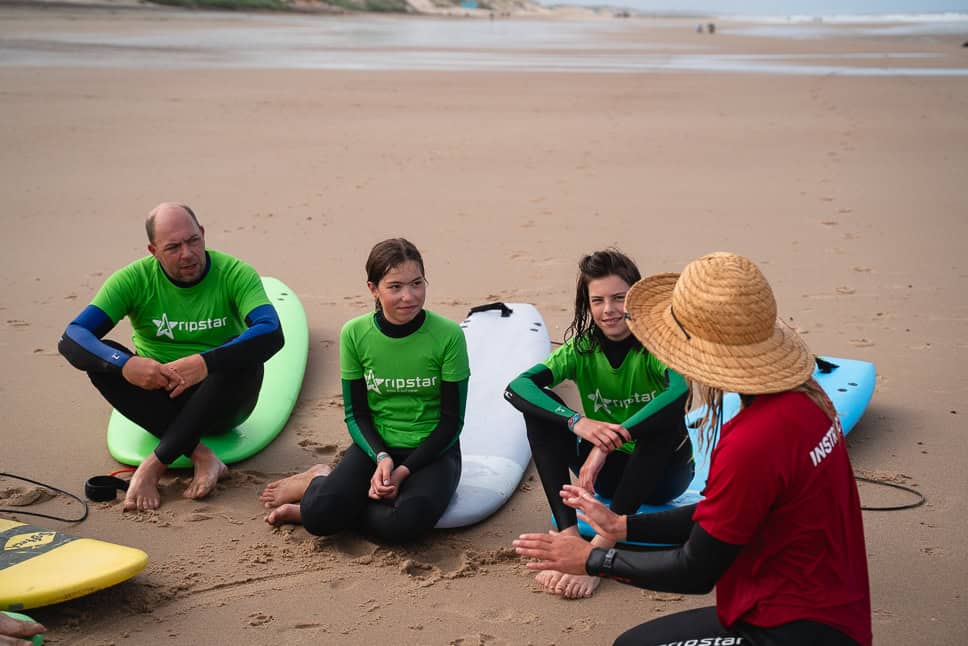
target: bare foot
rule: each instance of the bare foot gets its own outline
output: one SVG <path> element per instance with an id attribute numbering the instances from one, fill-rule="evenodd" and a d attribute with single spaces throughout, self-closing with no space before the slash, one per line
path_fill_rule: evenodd
<path id="1" fill-rule="evenodd" d="M 200 442 L 190 457 L 194 463 L 194 477 L 184 493 L 184 498 L 199 499 L 203 498 L 212 492 L 218 482 L 228 476 L 228 467 L 207 447 Z"/>
<path id="2" fill-rule="evenodd" d="M 329 465 L 317 464 L 305 471 L 273 482 L 268 484 L 260 496 L 260 500 L 267 509 L 275 508 L 287 503 L 299 502 L 310 483 L 315 477 L 328 475 L 332 470 Z"/>
<path id="3" fill-rule="evenodd" d="M 19 620 L 0 612 L 0 644 L 31 644 L 30 638 L 34 636 L 42 633 L 46 630 L 44 626 L 36 622 Z"/>
<path id="4" fill-rule="evenodd" d="M 265 518 L 265 522 L 273 526 L 279 526 L 283 524 L 301 524 L 301 512 L 299 504 L 283 504 L 268 514 Z"/>
<path id="5" fill-rule="evenodd" d="M 564 598 L 575 599 L 591 597 L 600 584 L 601 580 L 599 577 L 584 575 L 563 574 L 558 582 L 555 591 Z"/>
<path id="6" fill-rule="evenodd" d="M 559 580 L 564 575 L 560 572 L 555 570 L 544 570 L 535 575 L 535 581 L 549 592 L 557 594 L 556 588 Z"/>
<path id="7" fill-rule="evenodd" d="M 158 484 L 161 476 L 167 468 L 152 452 L 138 467 L 133 474 L 128 486 L 123 507 L 124 511 L 138 510 L 140 511 L 157 509 L 160 505 L 160 495 L 158 489 Z"/>

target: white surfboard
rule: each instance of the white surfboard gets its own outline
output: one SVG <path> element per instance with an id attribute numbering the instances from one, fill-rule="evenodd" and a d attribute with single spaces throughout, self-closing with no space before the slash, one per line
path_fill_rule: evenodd
<path id="1" fill-rule="evenodd" d="M 471 371 L 464 425 L 461 436 L 462 468 L 461 480 L 448 508 L 437 524 L 438 528 L 461 527 L 481 521 L 497 511 L 514 493 L 531 459 L 531 453 L 522 414 L 505 401 L 503 394 L 507 384 L 527 369 L 547 358 L 550 351 L 549 335 L 540 314 L 533 305 L 514 303 L 496 304 L 474 308 L 461 325 L 466 337 Z"/>

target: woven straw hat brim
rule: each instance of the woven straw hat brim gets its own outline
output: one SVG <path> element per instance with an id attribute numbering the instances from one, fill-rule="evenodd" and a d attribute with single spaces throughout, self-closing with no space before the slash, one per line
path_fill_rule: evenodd
<path id="1" fill-rule="evenodd" d="M 672 295 L 679 274 L 667 273 L 644 278 L 632 286 L 626 298 L 626 310 L 630 317 L 628 324 L 633 333 L 651 353 L 673 370 L 697 382 L 726 391 L 748 394 L 764 394 L 785 391 L 803 384 L 812 377 L 814 359 L 807 346 L 795 331 L 777 318 L 772 337 L 757 343 L 742 345 L 716 343 L 693 335 L 689 338 L 676 322 L 670 310 Z"/>

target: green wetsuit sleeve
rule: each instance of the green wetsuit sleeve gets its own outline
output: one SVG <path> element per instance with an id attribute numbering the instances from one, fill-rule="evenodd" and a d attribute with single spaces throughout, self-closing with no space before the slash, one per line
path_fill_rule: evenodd
<path id="1" fill-rule="evenodd" d="M 352 380 L 342 379 L 342 389 L 346 422 L 351 438 L 362 449 L 375 461 L 377 454 L 387 450 L 382 438 L 375 427 L 367 400 L 365 380 L 361 378 Z"/>
<path id="2" fill-rule="evenodd" d="M 504 396 L 509 403 L 523 413 L 532 415 L 553 423 L 560 423 L 564 428 L 568 419 L 577 413 L 556 400 L 548 394 L 548 389 L 555 385 L 553 373 L 545 364 L 539 363 L 515 378 L 506 388 Z"/>
<path id="3" fill-rule="evenodd" d="M 681 425 L 675 422 L 681 422 L 685 414 L 684 408 L 688 387 L 683 377 L 673 370 L 667 369 L 668 387 L 624 422 L 622 426 L 629 431 L 633 439 L 638 439 L 656 427 L 669 428 Z"/>
<path id="4" fill-rule="evenodd" d="M 458 440 L 464 423 L 469 379 L 465 379 L 456 382 L 442 381 L 441 388 L 440 419 L 436 427 L 404 461 L 403 465 L 412 473 L 426 466 L 453 446 Z"/>

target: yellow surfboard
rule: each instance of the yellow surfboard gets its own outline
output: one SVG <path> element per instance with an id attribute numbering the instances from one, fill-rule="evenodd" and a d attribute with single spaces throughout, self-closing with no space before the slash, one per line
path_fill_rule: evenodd
<path id="1" fill-rule="evenodd" d="M 141 550 L 93 539 L 75 537 L 59 532 L 0 518 L 0 610 L 18 611 L 57 603 L 89 594 L 127 580 L 142 571 L 147 564 L 148 556 Z"/>

